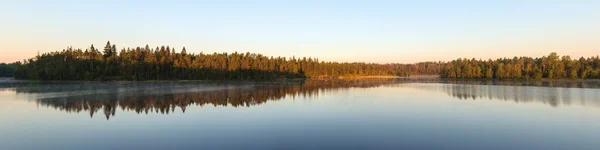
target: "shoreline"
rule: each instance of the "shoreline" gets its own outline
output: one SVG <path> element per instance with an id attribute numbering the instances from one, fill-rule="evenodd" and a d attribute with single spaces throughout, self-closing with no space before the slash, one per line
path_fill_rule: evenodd
<path id="1" fill-rule="evenodd" d="M 433 75 L 417 75 L 415 76 L 361 76 L 343 77 L 338 77 L 336 78 L 343 79 L 358 79 L 375 78 L 438 78 L 441 76 Z"/>
<path id="2" fill-rule="evenodd" d="M 546 78 L 542 79 L 494 79 L 472 78 L 444 78 L 437 75 L 416 75 L 412 76 L 351 76 L 329 77 L 318 77 L 296 78 L 284 78 L 268 80 L 26 80 L 16 79 L 13 77 L 0 77 L 0 83 L 32 82 L 211 82 L 215 81 L 228 82 L 298 82 L 306 80 L 319 80 L 342 79 L 438 79 L 441 81 L 514 81 L 537 82 L 558 82 L 556 81 L 575 82 L 600 81 L 600 79 L 550 79 Z"/>

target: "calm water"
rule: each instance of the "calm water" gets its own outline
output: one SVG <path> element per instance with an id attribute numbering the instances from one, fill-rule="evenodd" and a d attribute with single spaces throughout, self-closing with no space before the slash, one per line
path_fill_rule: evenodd
<path id="1" fill-rule="evenodd" d="M 446 81 L 435 79 L 366 79 L 362 80 L 312 80 L 288 82 L 249 83 L 223 82 L 114 82 L 108 83 L 86 82 L 52 82 L 38 83 L 0 82 L 0 149 L 148 149 L 185 148 L 229 149 L 279 149 L 288 148 L 311 149 L 398 149 L 402 148 L 437 149 L 600 149 L 600 90 L 597 81 L 518 82 L 514 81 Z"/>

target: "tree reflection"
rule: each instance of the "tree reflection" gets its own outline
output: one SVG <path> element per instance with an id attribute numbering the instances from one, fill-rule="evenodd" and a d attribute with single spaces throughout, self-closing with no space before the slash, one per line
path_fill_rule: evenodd
<path id="1" fill-rule="evenodd" d="M 157 113 L 164 114 L 174 113 L 177 109 L 184 113 L 189 106 L 239 107 L 249 107 L 286 98 L 311 98 L 316 97 L 320 94 L 334 92 L 351 88 L 370 88 L 382 86 L 397 87 L 403 87 L 443 93 L 461 100 L 494 100 L 513 101 L 517 103 L 540 103 L 555 107 L 575 105 L 600 107 L 600 94 L 599 89 L 582 88 L 553 88 L 557 87 L 598 87 L 597 81 L 576 82 L 554 81 L 509 81 L 487 80 L 445 80 L 437 78 L 425 78 L 419 79 L 400 78 L 396 79 L 359 79 L 309 80 L 274 82 L 204 82 L 195 81 L 175 82 L 171 81 L 165 82 L 59 82 L 27 83 L 4 84 L 0 91 L 12 91 L 25 96 L 34 96 L 31 99 L 41 106 L 50 107 L 61 111 L 79 113 L 89 113 L 92 118 L 96 113 L 103 112 L 107 119 L 116 115 L 118 109 L 125 111 L 131 111 L 141 114 Z M 434 84 L 401 84 L 403 83 L 436 83 Z"/>
<path id="2" fill-rule="evenodd" d="M 471 84 L 423 84 L 419 85 L 403 86 L 406 87 L 415 88 L 427 91 L 443 92 L 450 96 L 463 100 L 495 100 L 512 101 L 518 103 L 540 103 L 549 105 L 553 107 L 574 105 L 600 107 L 600 89 L 580 88 L 563 88 L 543 87 L 521 86 L 491 85 Z"/>
<path id="3" fill-rule="evenodd" d="M 311 80 L 292 82 L 256 83 L 218 83 L 186 82 L 155 82 L 139 83 L 131 82 L 114 84 L 98 83 L 89 83 L 88 85 L 76 84 L 52 84 L 33 86 L 24 86 L 16 88 L 17 93 L 37 93 L 36 102 L 40 105 L 54 108 L 58 110 L 69 112 L 89 112 L 91 118 L 96 113 L 101 110 L 108 119 L 116 114 L 116 110 L 120 109 L 124 111 L 133 111 L 137 113 L 157 113 L 166 114 L 173 113 L 177 108 L 185 113 L 186 108 L 190 106 L 200 106 L 209 105 L 217 107 L 248 107 L 263 104 L 269 101 L 278 100 L 288 97 L 307 97 L 305 98 L 315 97 L 321 93 L 332 92 L 344 88 L 368 88 L 409 81 L 405 79 L 380 79 L 360 80 Z M 70 91 L 68 92 L 58 92 L 60 91 Z"/>

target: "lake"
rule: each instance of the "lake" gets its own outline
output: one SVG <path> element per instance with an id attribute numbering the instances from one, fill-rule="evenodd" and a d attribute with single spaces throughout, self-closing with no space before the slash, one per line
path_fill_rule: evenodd
<path id="1" fill-rule="evenodd" d="M 6 80 L 0 83 L 0 149 L 208 149 L 414 149 L 598 149 L 600 145 L 600 81 L 510 81 L 456 80 L 399 78 L 395 79 L 352 79 L 252 82 L 171 81 L 151 82 L 25 82 Z"/>

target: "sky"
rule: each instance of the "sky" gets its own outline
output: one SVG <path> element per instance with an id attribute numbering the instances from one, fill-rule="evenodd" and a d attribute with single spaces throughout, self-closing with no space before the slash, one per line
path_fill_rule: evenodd
<path id="1" fill-rule="evenodd" d="M 315 57 L 325 61 L 389 63 L 410 63 L 426 61 L 445 61 L 461 58 L 491 59 L 518 56 L 540 57 L 552 52 L 577 58 L 600 55 L 600 0 L 500 0 L 496 1 L 464 0 L 425 0 L 415 1 L 391 0 L 345 1 L 314 0 L 292 1 L 269 0 L 219 1 L 202 1 L 104 0 L 100 1 L 58 0 L 53 1 L 39 0 L 0 0 L 0 62 L 13 62 L 32 57 L 39 53 L 61 50 L 69 46 L 85 49 L 92 44 L 101 49 L 108 40 L 120 49 L 126 47 L 170 45 L 178 51 L 185 46 L 188 52 L 198 53 L 229 52 L 252 52 L 270 56 L 297 57 Z"/>

